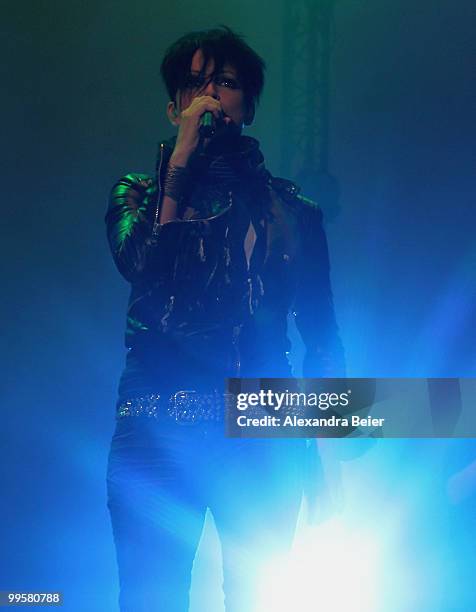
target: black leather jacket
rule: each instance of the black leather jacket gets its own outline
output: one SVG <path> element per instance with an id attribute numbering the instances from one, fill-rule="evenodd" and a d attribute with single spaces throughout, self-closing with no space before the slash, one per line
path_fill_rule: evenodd
<path id="1" fill-rule="evenodd" d="M 328 250 L 319 207 L 315 203 L 300 196 L 298 187 L 289 181 L 272 177 L 266 169 L 256 140 L 241 136 L 226 153 L 201 155 L 193 162 L 189 194 L 182 206 L 189 218 L 160 225 L 159 218 L 165 169 L 173 148 L 173 141 L 161 143 L 156 177 L 131 173 L 121 178 L 112 189 L 106 219 L 109 243 L 117 268 L 132 285 L 127 315 L 126 342 L 128 356 L 120 387 L 120 397 L 184 389 L 222 388 L 226 376 L 277 377 L 292 375 L 286 355 L 290 348 L 286 332 L 288 312 L 292 312 L 306 348 L 304 371 L 305 376 L 343 375 L 343 353 L 335 320 L 329 276 Z"/>

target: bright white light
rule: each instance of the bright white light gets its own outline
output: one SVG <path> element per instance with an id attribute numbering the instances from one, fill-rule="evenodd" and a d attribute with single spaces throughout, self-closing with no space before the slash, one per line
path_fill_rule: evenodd
<path id="1" fill-rule="evenodd" d="M 375 541 L 369 534 L 347 526 L 337 518 L 328 521 L 317 527 L 303 527 L 297 537 L 292 551 L 286 558 L 274 560 L 266 570 L 260 584 L 258 612 L 374 612 L 376 608 L 376 600 L 378 581 L 378 549 Z"/>

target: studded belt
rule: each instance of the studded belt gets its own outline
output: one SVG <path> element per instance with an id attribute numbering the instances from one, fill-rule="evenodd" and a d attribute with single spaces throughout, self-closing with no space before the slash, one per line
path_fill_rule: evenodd
<path id="1" fill-rule="evenodd" d="M 171 396 L 166 397 L 156 394 L 133 398 L 124 401 L 118 405 L 116 415 L 117 419 L 141 416 L 157 419 L 168 418 L 182 424 L 191 424 L 209 422 L 223 422 L 226 402 L 236 399 L 231 394 L 214 392 L 206 394 L 193 391 L 179 391 Z"/>

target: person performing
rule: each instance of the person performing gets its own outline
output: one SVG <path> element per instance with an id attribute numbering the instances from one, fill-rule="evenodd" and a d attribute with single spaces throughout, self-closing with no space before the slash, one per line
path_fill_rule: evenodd
<path id="1" fill-rule="evenodd" d="M 212 513 L 222 546 L 225 607 L 227 612 L 255 612 L 260 575 L 267 562 L 290 547 L 303 494 L 306 441 L 293 439 L 231 439 L 224 435 L 224 394 L 226 377 L 291 377 L 286 317 L 292 312 L 305 345 L 304 376 L 337 376 L 343 374 L 343 353 L 335 320 L 329 276 L 328 248 L 318 205 L 300 195 L 296 184 L 269 174 L 258 141 L 242 134 L 243 127 L 252 123 L 264 82 L 264 62 L 241 37 L 225 27 L 184 35 L 167 50 L 160 69 L 169 97 L 167 115 L 178 134 L 160 144 L 155 176 L 128 173 L 113 186 L 106 218 L 109 245 L 118 270 L 131 285 L 126 332 L 127 359 L 119 384 L 116 423 L 108 461 L 108 498 L 119 571 L 121 612 L 187 612 L 192 566 L 207 509 Z"/>

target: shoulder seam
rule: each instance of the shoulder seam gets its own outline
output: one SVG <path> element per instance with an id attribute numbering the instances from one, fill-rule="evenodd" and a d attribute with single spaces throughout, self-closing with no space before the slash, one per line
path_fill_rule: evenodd
<path id="1" fill-rule="evenodd" d="M 317 211 L 322 215 L 322 210 L 317 202 L 301 194 L 301 189 L 297 184 L 290 180 L 276 177 L 270 177 L 270 186 L 276 191 L 276 193 L 282 197 L 284 201 L 290 205 L 297 205 L 300 207 Z"/>

